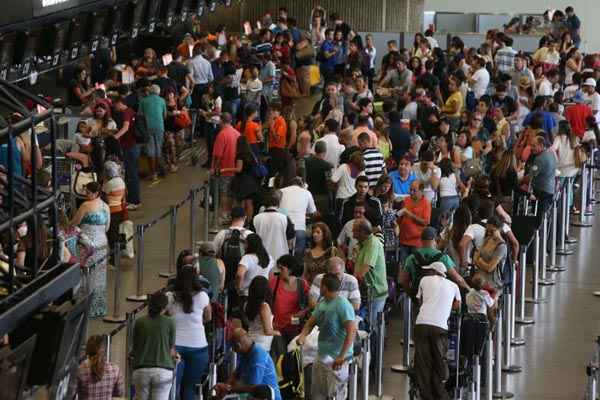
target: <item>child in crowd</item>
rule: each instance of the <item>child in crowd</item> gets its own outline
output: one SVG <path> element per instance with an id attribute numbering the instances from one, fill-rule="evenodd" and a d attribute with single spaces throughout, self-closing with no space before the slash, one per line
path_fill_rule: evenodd
<path id="1" fill-rule="evenodd" d="M 471 288 L 466 296 L 466 303 L 469 313 L 487 315 L 492 324 L 495 320 L 496 316 L 495 312 L 496 308 L 495 290 L 488 288 L 488 286 L 484 276 L 480 273 L 476 271 L 471 280 Z"/>

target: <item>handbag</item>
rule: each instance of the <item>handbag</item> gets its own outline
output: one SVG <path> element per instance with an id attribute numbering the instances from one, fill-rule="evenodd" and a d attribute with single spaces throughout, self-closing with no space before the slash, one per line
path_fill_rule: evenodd
<path id="1" fill-rule="evenodd" d="M 258 159 L 254 153 L 252 153 L 253 162 L 252 167 L 252 173 L 256 179 L 261 179 L 265 178 L 268 174 L 268 170 L 266 166 Z"/>
<path id="2" fill-rule="evenodd" d="M 191 118 L 188 111 L 186 110 L 181 110 L 179 114 L 174 116 L 174 123 L 175 125 L 179 130 L 187 128 L 192 124 Z"/>
<path id="3" fill-rule="evenodd" d="M 133 131 L 136 142 L 140 144 L 148 143 L 148 130 L 146 118 L 142 113 L 138 113 L 134 120 L 134 127 Z"/>
<path id="4" fill-rule="evenodd" d="M 85 187 L 88 183 L 93 182 L 98 182 L 98 177 L 96 173 L 92 171 L 85 171 L 82 169 L 78 169 L 75 174 L 72 180 L 72 191 L 77 197 L 84 198 L 86 197 L 86 191 Z"/>
<path id="5" fill-rule="evenodd" d="M 119 233 L 120 237 L 124 238 L 124 243 L 123 241 L 124 246 L 123 250 L 122 255 L 130 259 L 133 259 L 135 255 L 134 244 L 133 240 L 134 228 L 133 222 L 130 220 L 124 220 L 119 226 Z"/>
<path id="6" fill-rule="evenodd" d="M 292 98 L 300 98 L 300 93 L 298 83 L 296 77 L 282 77 L 280 85 L 280 89 L 279 91 L 281 97 Z"/>
<path id="7" fill-rule="evenodd" d="M 575 167 L 580 168 L 584 166 L 588 159 L 588 157 L 587 153 L 585 149 L 582 145 L 579 145 L 574 148 Z"/>

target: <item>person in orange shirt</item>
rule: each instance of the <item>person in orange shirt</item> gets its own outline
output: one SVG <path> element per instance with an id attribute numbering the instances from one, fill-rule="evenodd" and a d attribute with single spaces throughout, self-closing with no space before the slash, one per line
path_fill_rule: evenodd
<path id="1" fill-rule="evenodd" d="M 191 33 L 186 33 L 182 42 L 182 43 L 177 46 L 177 50 L 180 55 L 185 59 L 183 60 L 191 59 L 193 56 L 193 49 L 196 43 L 195 39 L 194 38 Z"/>
<path id="2" fill-rule="evenodd" d="M 286 120 L 281 114 L 281 106 L 278 104 L 271 105 L 268 142 L 268 147 L 270 159 L 269 166 L 269 175 L 274 176 L 283 171 L 286 167 L 286 163 L 290 156 L 286 147 L 287 141 L 287 131 L 288 129 Z"/>
<path id="3" fill-rule="evenodd" d="M 262 126 L 259 121 L 258 116 L 258 111 L 255 106 L 250 104 L 245 108 L 244 117 L 241 122 L 237 123 L 236 129 L 245 136 L 252 150 L 253 153 L 257 158 L 260 154 L 263 141 Z"/>
<path id="4" fill-rule="evenodd" d="M 407 257 L 414 252 L 414 250 L 422 246 L 421 239 L 421 234 L 424 228 L 429 225 L 431 217 L 431 204 L 423 194 L 425 184 L 418 180 L 411 182 L 410 191 L 410 195 L 404 201 L 404 207 L 397 213 L 400 230 L 399 237 L 399 262 L 402 264 Z"/>
<path id="5" fill-rule="evenodd" d="M 287 123 L 281 114 L 281 107 L 276 104 L 271 106 L 270 124 L 269 131 L 269 137 L 268 146 L 269 150 L 276 148 L 281 149 L 285 149 L 287 140 Z"/>

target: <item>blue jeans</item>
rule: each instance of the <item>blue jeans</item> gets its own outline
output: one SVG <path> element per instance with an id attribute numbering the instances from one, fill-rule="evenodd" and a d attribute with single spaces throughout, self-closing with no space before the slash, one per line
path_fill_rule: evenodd
<path id="1" fill-rule="evenodd" d="M 388 296 L 384 296 L 373 299 L 371 303 L 369 318 L 369 324 L 370 330 L 372 334 L 371 339 L 371 357 L 375 357 L 376 352 L 379 341 L 378 339 L 380 334 L 378 321 L 378 317 L 379 313 L 383 312 L 386 302 Z"/>
<path id="2" fill-rule="evenodd" d="M 182 400 L 195 400 L 196 385 L 201 384 L 208 371 L 208 364 L 209 360 L 208 347 L 200 348 L 194 348 L 182 346 L 176 346 L 176 351 L 181 355 L 181 362 L 177 369 L 176 383 L 177 391 L 180 395 Z"/>
<path id="3" fill-rule="evenodd" d="M 229 112 L 231 113 L 234 123 L 237 119 L 238 114 L 241 102 L 241 98 L 236 98 L 238 99 L 228 100 L 224 102 L 223 107 L 224 111 Z"/>
<path id="4" fill-rule="evenodd" d="M 140 204 L 140 184 L 138 164 L 140 153 L 140 147 L 136 144 L 135 146 L 129 149 L 124 149 L 123 153 L 124 156 L 125 179 L 128 197 L 128 202 L 132 204 Z"/>
<path id="5" fill-rule="evenodd" d="M 294 255 L 298 260 L 302 262 L 306 248 L 307 244 L 307 234 L 305 230 L 296 230 L 295 233 L 295 240 Z"/>

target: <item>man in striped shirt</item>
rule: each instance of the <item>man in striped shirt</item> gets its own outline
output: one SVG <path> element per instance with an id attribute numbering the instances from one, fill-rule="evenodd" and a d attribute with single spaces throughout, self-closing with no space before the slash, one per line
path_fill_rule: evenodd
<path id="1" fill-rule="evenodd" d="M 365 167 L 364 172 L 368 179 L 369 183 L 369 188 L 371 189 L 375 187 L 379 178 L 385 171 L 385 161 L 383 155 L 376 147 L 372 147 L 370 135 L 366 132 L 362 132 L 358 138 L 358 145 L 363 154 L 364 163 Z"/>

